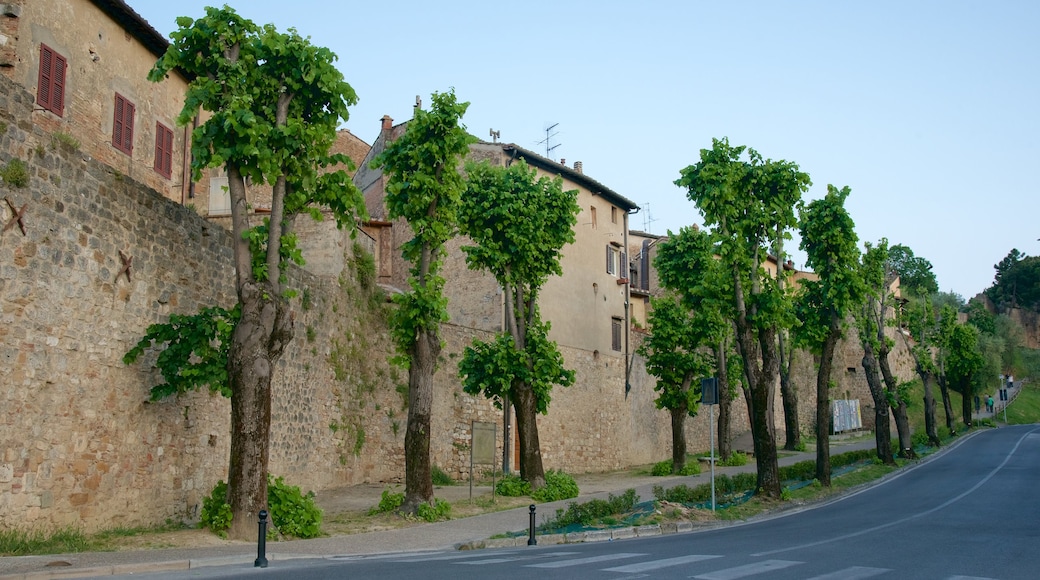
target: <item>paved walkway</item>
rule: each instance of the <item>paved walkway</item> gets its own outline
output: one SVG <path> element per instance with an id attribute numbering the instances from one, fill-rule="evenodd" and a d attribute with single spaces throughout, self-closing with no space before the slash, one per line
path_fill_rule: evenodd
<path id="1" fill-rule="evenodd" d="M 496 535 L 528 529 L 529 508 L 524 507 L 455 520 L 386 531 L 303 540 L 267 543 L 267 556 L 273 567 L 279 561 L 293 558 L 372 554 L 394 552 L 456 549 L 459 545 L 481 542 Z M 225 546 L 204 548 L 144 550 L 116 552 L 95 552 L 55 555 L 0 558 L 0 580 L 21 579 L 74 578 L 182 570 L 204 566 L 235 564 L 251 564 L 256 557 L 256 545 L 252 543 L 237 543 Z M 596 498 L 605 499 L 609 493 L 619 494 L 632 487 L 643 500 L 653 499 L 652 486 L 672 487 L 681 483 L 692 486 L 708 482 L 710 469 L 699 475 L 662 477 L 634 476 L 626 472 L 575 476 L 582 494 L 576 499 L 537 505 L 537 521 L 572 502 Z M 854 439 L 832 439 L 832 454 L 857 449 L 874 448 L 874 438 L 868 434 Z M 380 498 L 377 486 L 357 486 L 354 500 L 366 506 L 375 506 Z M 783 452 L 779 462 L 781 466 L 815 458 L 815 451 L 794 453 Z M 716 474 L 755 471 L 752 459 L 747 465 L 739 467 L 716 467 Z"/>

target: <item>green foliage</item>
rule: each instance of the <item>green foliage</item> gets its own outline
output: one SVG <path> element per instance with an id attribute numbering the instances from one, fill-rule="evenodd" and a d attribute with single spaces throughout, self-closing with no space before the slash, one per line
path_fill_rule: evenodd
<path id="1" fill-rule="evenodd" d="M 541 525 L 542 530 L 549 530 L 558 529 L 577 524 L 588 526 L 603 518 L 622 515 L 632 511 L 639 501 L 639 497 L 634 489 L 629 489 L 620 495 L 608 494 L 608 500 L 595 499 L 579 503 L 571 501 L 566 509 L 557 509 L 555 517 Z"/>
<path id="2" fill-rule="evenodd" d="M 166 382 L 151 388 L 150 399 L 154 402 L 173 395 L 196 390 L 207 385 L 211 391 L 230 398 L 231 392 L 227 369 L 227 363 L 232 331 L 240 316 L 240 305 L 230 310 L 218 307 L 201 308 L 197 315 L 171 315 L 169 322 L 150 325 L 144 337 L 123 356 L 123 363 L 129 365 L 135 363 L 148 348 L 161 348 L 155 363 Z"/>
<path id="3" fill-rule="evenodd" d="M 701 471 L 699 463 L 696 461 L 687 461 L 679 471 L 678 475 L 683 476 L 698 475 Z"/>
<path id="4" fill-rule="evenodd" d="M 354 243 L 352 249 L 352 261 L 357 279 L 360 286 L 365 289 L 371 289 L 376 279 L 376 266 L 374 256 L 363 248 L 359 243 Z"/>
<path id="5" fill-rule="evenodd" d="M 315 495 L 312 490 L 303 495 L 299 487 L 286 484 L 282 477 L 273 478 L 269 475 L 268 492 L 268 504 L 272 523 L 282 535 L 304 539 L 317 537 L 321 535 L 321 523 L 323 514 L 314 501 Z"/>
<path id="6" fill-rule="evenodd" d="M 1023 308 L 1035 311 L 1040 311 L 1040 256 L 1029 256 L 1013 248 L 1007 256 L 994 266 L 996 272 L 992 286 L 985 290 L 985 294 L 996 304 L 999 313 L 1011 308 Z"/>
<path id="7" fill-rule="evenodd" d="M 221 479 L 215 486 L 209 495 L 203 498 L 199 528 L 208 527 L 212 532 L 224 537 L 231 524 L 233 514 L 230 506 L 227 502 L 227 484 Z"/>
<path id="8" fill-rule="evenodd" d="M 457 483 L 453 478 L 436 465 L 431 467 L 432 481 L 434 485 L 441 486 L 453 486 Z"/>
<path id="9" fill-rule="evenodd" d="M 549 470 L 545 472 L 545 485 L 541 488 L 535 491 L 530 494 L 533 499 L 539 502 L 550 502 L 577 497 L 579 494 L 579 488 L 573 477 L 561 471 L 555 470 Z"/>
<path id="10" fill-rule="evenodd" d="M 377 513 L 387 513 L 396 511 L 404 502 L 405 493 L 393 492 L 389 489 L 384 489 L 381 495 L 380 501 L 377 507 L 373 508 L 369 513 L 373 515 Z"/>
<path id="11" fill-rule="evenodd" d="M 264 218 L 263 223 L 245 231 L 243 235 L 244 239 L 248 240 L 252 261 L 252 272 L 254 280 L 263 281 L 268 279 L 267 248 L 268 244 L 270 219 Z M 298 246 L 298 238 L 295 233 L 290 232 L 281 236 L 281 243 L 279 247 L 281 263 L 291 262 L 299 266 L 306 265 L 301 250 Z M 287 281 L 286 273 L 282 271 L 278 282 L 283 283 Z"/>
<path id="12" fill-rule="evenodd" d="M 529 483 L 515 474 L 509 474 L 495 484 L 495 489 L 497 494 L 506 497 L 521 497 L 530 495 L 531 491 Z"/>
<path id="13" fill-rule="evenodd" d="M 670 460 L 666 460 L 654 464 L 651 470 L 651 476 L 667 476 L 673 474 L 673 462 Z"/>
<path id="14" fill-rule="evenodd" d="M 425 503 L 420 503 L 417 509 L 417 514 L 419 518 L 431 523 L 438 521 L 446 520 L 450 519 L 451 509 L 450 503 L 440 499 L 434 499 L 433 504 Z"/>
<path id="15" fill-rule="evenodd" d="M 14 187 L 23 188 L 27 186 L 29 182 L 29 177 L 28 168 L 25 162 L 19 159 L 15 158 L 10 160 L 4 168 L 0 172 L 0 179 Z"/>
<path id="16" fill-rule="evenodd" d="M 302 539 L 318 537 L 321 533 L 322 512 L 314 502 L 315 495 L 312 491 L 304 495 L 299 487 L 286 484 L 282 477 L 274 478 L 268 474 L 268 508 L 273 526 L 283 535 Z M 209 495 L 203 498 L 200 523 L 199 527 L 207 527 L 213 532 L 223 537 L 231 525 L 233 514 L 230 506 L 227 502 L 228 486 L 224 481 L 218 481 Z"/>
<path id="17" fill-rule="evenodd" d="M 59 131 L 52 134 L 51 139 L 51 144 L 52 148 L 60 148 L 70 152 L 79 150 L 80 146 L 80 142 L 69 133 Z"/>
<path id="18" fill-rule="evenodd" d="M 47 532 L 39 529 L 23 530 L 11 528 L 0 530 L 0 557 L 51 554 L 63 554 L 90 551 L 94 549 L 94 543 L 80 530 L 70 527 L 65 527 L 56 530 Z"/>
<path id="19" fill-rule="evenodd" d="M 720 460 L 718 463 L 719 466 L 725 466 L 729 467 L 746 465 L 748 461 L 748 456 L 743 452 L 734 450 L 726 460 Z"/>
<path id="20" fill-rule="evenodd" d="M 651 298 L 651 309 L 648 319 L 650 332 L 636 352 L 646 358 L 647 371 L 658 378 L 654 388 L 658 395 L 654 402 L 658 408 L 686 411 L 690 416 L 695 416 L 699 407 L 700 389 L 699 381 L 694 381 L 695 377 L 711 375 L 713 368 L 713 359 L 709 353 L 699 348 L 706 345 L 708 339 L 703 332 L 704 327 L 697 325 L 689 309 L 683 306 L 673 294 L 668 294 Z"/>
<path id="21" fill-rule="evenodd" d="M 888 268 L 899 275 L 901 293 L 905 296 L 923 297 L 937 293 L 939 289 L 936 277 L 933 271 L 931 262 L 922 257 L 915 256 L 911 248 L 901 244 L 897 244 L 889 247 Z"/>

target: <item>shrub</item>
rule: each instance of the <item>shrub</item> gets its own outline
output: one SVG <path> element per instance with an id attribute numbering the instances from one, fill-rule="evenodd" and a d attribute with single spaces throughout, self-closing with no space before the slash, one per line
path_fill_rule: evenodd
<path id="1" fill-rule="evenodd" d="M 717 465 L 724 466 L 742 466 L 747 464 L 748 459 L 746 453 L 739 451 L 735 451 L 730 454 L 729 458 L 723 461 L 719 461 Z"/>
<path id="2" fill-rule="evenodd" d="M 509 474 L 496 484 L 496 494 L 507 497 L 520 497 L 530 495 L 531 492 L 529 483 L 523 480 L 518 476 L 514 474 Z"/>
<path id="3" fill-rule="evenodd" d="M 303 495 L 299 487 L 285 484 L 283 477 L 273 478 L 269 476 L 268 489 L 268 504 L 271 515 L 272 522 L 281 534 L 293 537 L 306 539 L 321 536 L 322 511 L 314 502 L 315 495 L 312 490 Z"/>
<path id="4" fill-rule="evenodd" d="M 542 526 L 546 529 L 555 529 L 574 524 L 589 525 L 596 520 L 626 513 L 632 511 L 639 499 L 634 489 L 629 489 L 619 496 L 609 494 L 607 500 L 595 499 L 582 503 L 570 502 L 566 510 L 557 509 L 555 518 Z"/>
<path id="5" fill-rule="evenodd" d="M 11 160 L 0 172 L 0 177 L 5 182 L 15 187 L 23 188 L 27 186 L 29 182 L 28 166 L 21 160 L 16 158 Z"/>
<path id="6" fill-rule="evenodd" d="M 268 475 L 268 507 L 273 525 L 283 535 L 301 538 L 312 538 L 321 535 L 320 528 L 322 513 L 314 502 L 314 492 L 303 494 L 298 487 L 285 484 L 282 477 L 274 478 Z M 232 510 L 226 500 L 228 485 L 221 480 L 215 486 L 208 497 L 204 497 L 199 527 L 206 527 L 224 538 L 232 522 Z"/>
<path id="7" fill-rule="evenodd" d="M 537 490 L 530 494 L 533 499 L 540 502 L 549 502 L 573 498 L 579 496 L 579 489 L 573 477 L 561 471 L 554 470 L 550 470 L 545 473 L 545 486 Z"/>
<path id="8" fill-rule="evenodd" d="M 666 476 L 672 474 L 673 462 L 670 460 L 666 460 L 654 464 L 651 470 L 651 476 Z"/>
<path id="9" fill-rule="evenodd" d="M 417 513 L 418 517 L 428 522 L 433 522 L 450 519 L 451 505 L 447 502 L 440 499 L 435 499 L 433 504 L 422 503 L 418 506 Z"/>
<path id="10" fill-rule="evenodd" d="M 381 499 L 377 507 L 370 510 L 369 515 L 373 515 L 379 513 L 383 513 L 396 511 L 404 502 L 404 493 L 395 493 L 390 491 L 390 489 L 384 489 L 381 495 Z"/>
<path id="11" fill-rule="evenodd" d="M 697 475 L 701 472 L 699 463 L 696 461 L 688 461 L 684 465 L 680 470 L 678 474 L 684 476 Z"/>

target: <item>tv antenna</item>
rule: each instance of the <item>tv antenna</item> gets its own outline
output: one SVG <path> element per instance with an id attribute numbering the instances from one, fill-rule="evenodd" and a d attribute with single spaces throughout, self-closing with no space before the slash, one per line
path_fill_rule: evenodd
<path id="1" fill-rule="evenodd" d="M 560 123 L 555 123 L 545 129 L 546 138 L 538 143 L 539 145 L 544 144 L 547 158 L 552 159 L 551 152 L 561 145 L 559 144 L 551 145 L 551 139 L 559 134 L 558 132 L 552 132 Z"/>
<path id="2" fill-rule="evenodd" d="M 643 227 L 645 232 L 651 233 L 650 226 L 653 222 L 658 221 L 657 218 L 653 218 L 650 209 L 650 202 L 646 202 L 643 207 L 645 209 L 645 213 L 643 213 Z"/>
<path id="3" fill-rule="evenodd" d="M 495 129 L 490 129 L 489 132 L 490 136 L 493 140 L 493 143 L 497 143 L 499 138 L 500 138 L 500 129 L 499 131 L 493 130 Z"/>

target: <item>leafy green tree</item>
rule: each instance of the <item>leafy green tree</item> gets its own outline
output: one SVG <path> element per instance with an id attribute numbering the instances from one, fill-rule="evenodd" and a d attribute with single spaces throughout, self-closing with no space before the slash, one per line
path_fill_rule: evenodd
<path id="1" fill-rule="evenodd" d="M 880 376 L 879 350 L 891 344 L 884 331 L 894 297 L 889 289 L 892 281 L 885 267 L 888 257 L 888 240 L 883 238 L 876 246 L 867 241 L 861 263 L 861 278 L 864 284 L 864 299 L 859 310 L 854 313 L 860 342 L 864 352 L 861 362 L 875 408 L 875 435 L 877 456 L 884 464 L 895 464 L 891 447 L 890 422 L 890 401 Z"/>
<path id="2" fill-rule="evenodd" d="M 889 252 L 889 268 L 897 273 L 900 278 L 900 288 L 902 293 L 908 296 L 928 296 L 939 291 L 937 280 L 931 262 L 924 258 L 915 256 L 911 248 L 901 244 L 897 244 L 890 247 Z"/>
<path id="3" fill-rule="evenodd" d="M 410 264 L 409 291 L 393 296 L 397 307 L 391 318 L 392 335 L 398 354 L 394 361 L 407 367 L 409 375 L 408 418 L 405 439 L 405 499 L 399 511 L 416 514 L 422 504 L 433 505 L 432 466 L 430 460 L 430 444 L 434 375 L 442 346 L 439 326 L 448 320 L 447 300 L 443 292 L 445 280 L 440 274 L 446 242 L 456 235 L 458 214 L 465 183 L 459 167 L 473 139 L 459 122 L 470 103 L 459 103 L 453 91 L 432 94 L 431 110 L 427 111 L 417 107 L 404 135 L 387 145 L 384 151 L 372 162 L 373 167 L 381 166 L 388 177 L 385 199 L 390 219 L 404 218 L 408 223 L 415 237 L 402 245 L 402 254 Z"/>
<path id="4" fill-rule="evenodd" d="M 802 210 L 800 219 L 801 249 L 806 252 L 808 266 L 814 270 L 819 278 L 803 282 L 802 323 L 820 355 L 817 379 L 817 450 L 816 477 L 822 485 L 830 486 L 829 434 L 831 414 L 829 393 L 835 348 L 843 333 L 845 319 L 861 302 L 864 291 L 859 269 L 858 239 L 853 220 L 843 205 L 851 191 L 847 186 L 839 189 L 829 183 L 826 197 L 812 201 Z"/>
<path id="5" fill-rule="evenodd" d="M 699 348 L 702 341 L 690 311 L 682 305 L 674 294 L 667 294 L 662 296 L 651 298 L 651 311 L 648 317 L 650 333 L 637 350 L 640 355 L 646 357 L 647 371 L 657 378 L 654 389 L 658 394 L 655 403 L 659 409 L 669 410 L 671 422 L 672 452 L 672 473 L 680 473 L 685 465 L 687 450 L 685 434 L 685 416 L 696 416 L 699 406 L 700 385 L 694 381 L 699 377 L 705 376 L 712 371 L 711 356 L 707 350 Z"/>
<path id="6" fill-rule="evenodd" d="M 979 348 L 979 332 L 973 325 L 956 323 L 950 328 L 946 347 L 947 351 L 945 365 L 945 373 L 951 389 L 962 395 L 962 419 L 966 427 L 972 427 L 972 408 L 977 375 L 985 366 L 985 361 Z"/>
<path id="7" fill-rule="evenodd" d="M 984 292 L 997 307 L 999 313 L 1014 308 L 1023 308 L 1035 311 L 1040 311 L 1040 256 L 1028 256 L 1014 249 L 994 267 L 996 272 L 993 285 Z"/>
<path id="8" fill-rule="evenodd" d="M 699 162 L 683 169 L 676 184 L 687 189 L 687 195 L 698 207 L 717 247 L 720 261 L 730 280 L 732 294 L 731 309 L 734 314 L 735 334 L 750 394 L 748 404 L 755 450 L 758 489 L 768 497 L 779 498 L 781 491 L 778 470 L 775 436 L 771 421 L 772 397 L 779 372 L 777 345 L 777 329 L 788 320 L 790 310 L 783 290 L 774 278 L 768 275 L 764 267 L 769 249 L 775 247 L 778 237 L 788 237 L 797 223 L 795 212 L 810 181 L 807 174 L 800 172 L 796 163 L 765 160 L 755 151 L 742 146 L 731 146 L 726 139 L 713 139 L 712 149 L 701 149 Z"/>
<path id="9" fill-rule="evenodd" d="M 344 156 L 329 154 L 340 122 L 348 118 L 347 107 L 357 102 L 355 93 L 334 65 L 335 55 L 328 49 L 317 47 L 291 29 L 283 34 L 270 25 L 259 27 L 227 8 L 208 8 L 203 19 L 178 18 L 170 47 L 148 74 L 151 81 L 160 81 L 175 68 L 192 77 L 178 123 L 189 124 L 202 107 L 211 117 L 192 131 L 193 177 L 198 180 L 204 168 L 225 166 L 232 209 L 233 247 L 240 317 L 233 330 L 227 354 L 232 410 L 228 500 L 234 517 L 229 536 L 243 540 L 255 536 L 254 514 L 266 503 L 272 378 L 276 363 L 293 334 L 285 271 L 287 259 L 300 260 L 290 228 L 293 215 L 302 212 L 320 215 L 314 204 L 331 208 L 339 225 L 355 226 L 357 217 L 364 215 L 363 199 L 344 171 L 325 171 L 331 165 L 350 162 Z M 271 214 L 262 224 L 250 224 L 246 194 L 246 179 L 272 187 Z"/>
<path id="10" fill-rule="evenodd" d="M 466 391 L 472 394 L 482 393 L 501 405 L 504 396 L 514 403 L 519 437 L 521 477 L 536 491 L 546 485 L 537 427 L 537 415 L 547 413 L 553 385 L 569 386 L 574 383 L 575 373 L 565 368 L 563 358 L 555 342 L 548 339 L 549 323 L 541 320 L 537 302 L 540 290 L 551 276 L 562 274 L 561 249 L 575 239 L 574 229 L 580 209 L 577 203 L 577 190 L 563 190 L 561 178 L 538 177 L 536 170 L 521 160 L 504 167 L 493 166 L 488 163 L 467 164 L 466 202 L 460 211 L 460 230 L 476 244 L 463 247 L 469 268 L 489 271 L 502 287 L 505 298 L 505 331 L 489 342 L 476 341 L 466 349 L 459 367 Z"/>
<path id="11" fill-rule="evenodd" d="M 676 236 L 669 232 L 669 237 L 659 244 L 654 263 L 662 287 L 669 289 L 671 294 L 651 301 L 652 308 L 650 316 L 651 334 L 639 350 L 647 359 L 647 369 L 658 378 L 655 389 L 658 393 L 657 406 L 669 410 L 672 421 L 672 468 L 678 474 L 685 464 L 686 446 L 684 425 L 686 414 L 695 415 L 698 407 L 686 399 L 697 395 L 698 389 L 691 390 L 690 381 L 713 370 L 719 382 L 720 428 L 720 454 L 729 455 L 729 404 L 732 399 L 727 362 L 727 341 L 732 332 L 732 323 L 722 314 L 726 303 L 720 299 L 720 287 L 725 285 L 709 236 L 695 228 L 682 228 Z"/>

